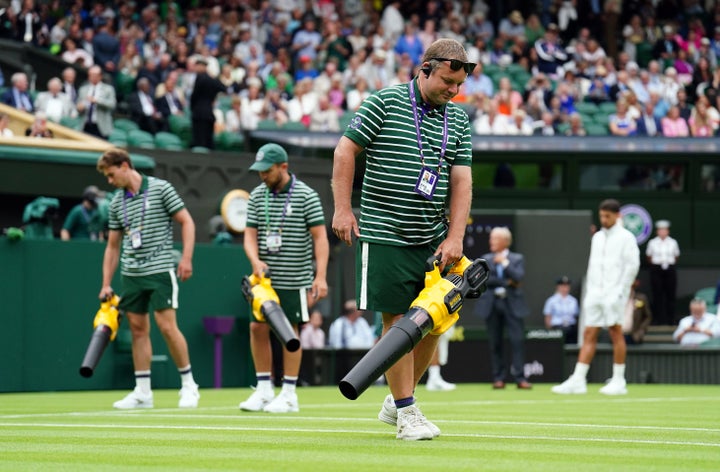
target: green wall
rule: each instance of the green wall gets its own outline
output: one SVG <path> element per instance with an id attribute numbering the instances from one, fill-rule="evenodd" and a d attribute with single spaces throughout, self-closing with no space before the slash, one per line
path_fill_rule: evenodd
<path id="1" fill-rule="evenodd" d="M 134 384 L 130 353 L 119 339 L 109 345 L 90 379 L 81 378 L 78 370 L 92 333 L 92 322 L 99 305 L 98 296 L 101 280 L 101 267 L 104 245 L 92 242 L 30 241 L 11 242 L 0 237 L 0 318 L 3 328 L 0 333 L 0 392 L 132 388 Z M 201 387 L 212 387 L 214 371 L 214 338 L 204 330 L 203 316 L 222 315 L 237 317 L 233 332 L 223 337 L 223 386 L 248 386 L 254 376 L 248 341 L 248 308 L 240 289 L 240 279 L 251 269 L 240 246 L 225 247 L 200 244 L 195 249 L 193 278 L 181 284 L 178 322 L 188 341 L 194 376 Z M 163 360 L 153 363 L 153 385 L 157 388 L 179 388 L 179 377 L 162 338 L 153 321 L 152 339 L 155 356 Z M 120 291 L 119 277 L 113 285 Z M 128 329 L 125 320 L 120 329 Z"/>

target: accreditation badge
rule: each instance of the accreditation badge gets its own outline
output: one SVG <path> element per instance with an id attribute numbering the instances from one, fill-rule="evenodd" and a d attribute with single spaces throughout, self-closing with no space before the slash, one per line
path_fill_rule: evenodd
<path id="1" fill-rule="evenodd" d="M 282 241 L 281 234 L 277 233 L 269 233 L 266 238 L 266 243 L 267 249 L 269 253 L 277 253 L 281 250 Z"/>
<path id="2" fill-rule="evenodd" d="M 131 247 L 134 249 L 140 249 L 142 246 L 142 239 L 141 230 L 137 229 L 130 231 L 129 235 L 131 243 Z"/>
<path id="3" fill-rule="evenodd" d="M 438 183 L 438 173 L 426 167 L 423 167 L 419 175 L 414 191 L 428 200 L 432 200 Z"/>

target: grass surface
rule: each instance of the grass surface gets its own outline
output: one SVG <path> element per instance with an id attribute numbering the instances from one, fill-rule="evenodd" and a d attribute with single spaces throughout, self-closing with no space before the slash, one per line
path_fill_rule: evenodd
<path id="1" fill-rule="evenodd" d="M 178 410 L 176 390 L 155 390 L 155 410 L 115 411 L 110 406 L 127 391 L 0 394 L 0 471 L 209 470 L 248 471 L 476 471 L 480 470 L 581 471 L 653 470 L 662 471 L 717 470 L 720 460 L 720 391 L 717 386 L 629 385 L 629 396 L 606 397 L 598 393 L 599 385 L 590 385 L 588 395 L 560 396 L 550 393 L 550 385 L 536 385 L 532 391 L 494 391 L 486 384 L 462 384 L 453 392 L 428 392 L 421 386 L 417 392 L 418 402 L 425 415 L 440 427 L 443 435 L 431 441 L 408 442 L 396 440 L 393 428 L 375 419 L 388 388 L 373 386 L 356 401 L 346 400 L 335 387 L 299 388 L 300 413 L 282 415 L 240 412 L 236 406 L 251 393 L 250 389 L 203 389 L 199 409 Z"/>

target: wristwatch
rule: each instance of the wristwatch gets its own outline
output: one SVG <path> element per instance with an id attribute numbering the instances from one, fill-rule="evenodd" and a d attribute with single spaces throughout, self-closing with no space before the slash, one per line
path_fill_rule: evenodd
<path id="1" fill-rule="evenodd" d="M 239 189 L 235 189 L 230 191 L 223 197 L 220 208 L 222 219 L 229 231 L 237 234 L 244 232 L 246 226 L 249 196 L 247 191 Z"/>

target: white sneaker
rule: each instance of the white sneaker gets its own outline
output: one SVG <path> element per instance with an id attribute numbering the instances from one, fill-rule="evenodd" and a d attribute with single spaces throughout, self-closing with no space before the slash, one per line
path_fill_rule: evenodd
<path id="1" fill-rule="evenodd" d="M 628 393 L 626 386 L 626 379 L 617 379 L 613 378 L 604 386 L 600 389 L 600 393 L 607 395 L 624 395 Z"/>
<path id="2" fill-rule="evenodd" d="M 553 386 L 551 390 L 553 393 L 560 394 L 583 394 L 587 393 L 587 383 L 586 379 L 574 376 L 570 376 L 566 381 L 559 385 Z"/>
<path id="3" fill-rule="evenodd" d="M 268 405 L 274 398 L 274 392 L 271 390 L 255 390 L 251 396 L 245 401 L 240 403 L 239 408 L 244 411 L 251 411 L 255 412 L 262 411 L 264 407 Z"/>
<path id="4" fill-rule="evenodd" d="M 152 392 L 144 393 L 137 387 L 135 389 L 121 400 L 114 402 L 113 407 L 117 409 L 130 409 L 153 408 L 153 396 Z"/>
<path id="5" fill-rule="evenodd" d="M 394 403 L 393 397 L 390 393 L 385 399 L 382 407 L 378 415 L 378 419 L 383 422 L 392 426 L 397 426 L 397 409 Z M 438 437 L 441 433 L 440 429 L 426 418 L 420 413 L 427 426 L 433 434 L 433 437 Z"/>
<path id="6" fill-rule="evenodd" d="M 450 383 L 439 377 L 440 378 L 430 379 L 426 382 L 426 389 L 429 391 L 450 391 L 456 389 L 456 384 Z"/>
<path id="7" fill-rule="evenodd" d="M 192 385 L 184 386 L 180 389 L 179 394 L 180 400 L 179 398 L 178 407 L 181 408 L 197 408 L 200 396 L 197 383 Z"/>
<path id="8" fill-rule="evenodd" d="M 415 404 L 405 408 L 398 413 L 397 422 L 397 434 L 395 438 L 405 440 L 426 440 L 433 439 L 434 435 L 426 423 L 427 421 Z"/>
<path id="9" fill-rule="evenodd" d="M 278 396 L 263 408 L 263 411 L 270 413 L 284 413 L 299 412 L 299 408 L 297 394 L 294 392 L 289 392 L 282 390 Z"/>

